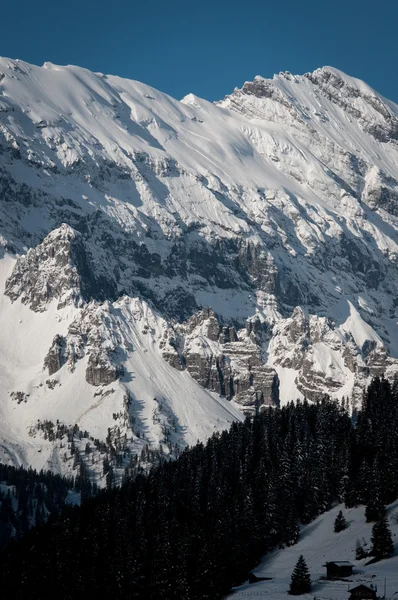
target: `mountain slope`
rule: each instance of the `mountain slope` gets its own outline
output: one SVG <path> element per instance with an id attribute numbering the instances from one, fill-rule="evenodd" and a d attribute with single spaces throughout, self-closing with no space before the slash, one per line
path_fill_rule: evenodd
<path id="1" fill-rule="evenodd" d="M 179 372 L 163 359 L 159 345 L 167 322 L 152 311 L 145 301 L 124 297 L 113 303 L 88 303 L 82 310 L 70 305 L 60 308 L 53 300 L 44 312 L 36 313 L 19 301 L 13 304 L 4 295 L 0 301 L 3 322 L 0 346 L 2 388 L 0 457 L 3 462 L 28 465 L 68 473 L 78 466 L 72 458 L 71 443 L 85 463 L 91 477 L 101 485 L 104 474 L 104 462 L 113 455 L 116 475 L 120 477 L 134 455 L 140 455 L 147 445 L 173 457 L 186 446 L 206 439 L 215 431 L 228 427 L 232 422 L 243 418 L 240 412 L 225 400 L 206 391 L 185 372 Z M 108 441 L 103 449 L 94 440 Z M 2 264 L 10 267 L 10 259 L 3 259 Z M 91 447 L 89 455 L 85 450 L 87 442 Z"/>
<path id="2" fill-rule="evenodd" d="M 108 438 L 108 455 L 112 445 L 126 454 L 118 468 L 122 469 L 134 453 L 163 444 L 169 453 L 228 424 L 245 413 L 302 396 L 314 399 L 325 393 L 357 402 L 370 375 L 395 373 L 398 362 L 397 293 L 398 107 L 361 82 L 328 66 L 300 77 L 285 72 L 269 80 L 257 77 L 215 105 L 190 94 L 180 102 L 142 83 L 46 62 L 41 68 L 19 61 L 0 58 L 0 217 L 4 280 L 1 317 L 2 334 L 2 443 L 13 460 L 65 470 L 70 459 L 59 459 L 71 444 L 53 452 L 54 440 L 43 440 L 45 420 L 86 431 L 94 440 Z M 74 434 L 84 460 L 84 442 Z M 100 456 L 93 471 L 101 477 Z"/>
<path id="3" fill-rule="evenodd" d="M 291 575 L 299 556 L 303 554 L 309 568 L 313 584 L 311 593 L 302 595 L 307 599 L 313 599 L 314 595 L 321 600 L 344 600 L 348 597 L 347 588 L 358 583 L 372 584 L 377 586 L 378 594 L 382 598 L 386 581 L 386 598 L 394 598 L 397 588 L 397 556 L 365 566 L 369 558 L 359 561 L 355 560 L 355 551 L 356 541 L 366 542 L 366 549 L 371 548 L 371 534 L 374 523 L 366 523 L 364 515 L 365 507 L 363 506 L 347 509 L 343 505 L 339 505 L 318 518 L 310 524 L 302 528 L 300 541 L 292 547 L 276 551 L 264 558 L 262 563 L 254 572 L 259 577 L 270 577 L 271 580 L 240 586 L 228 597 L 235 600 L 242 598 L 255 598 L 270 594 L 277 600 L 288 600 L 290 597 L 288 593 Z M 330 581 L 326 579 L 325 563 L 331 561 L 347 561 L 354 565 L 354 574 L 344 580 Z M 333 532 L 334 521 L 340 508 L 344 511 L 349 527 L 339 534 Z M 388 507 L 389 523 L 396 549 L 397 524 L 395 520 L 397 502 Z"/>

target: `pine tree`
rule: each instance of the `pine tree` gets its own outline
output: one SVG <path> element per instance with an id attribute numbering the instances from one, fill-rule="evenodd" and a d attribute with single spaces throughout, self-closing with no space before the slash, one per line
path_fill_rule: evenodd
<path id="1" fill-rule="evenodd" d="M 300 555 L 292 574 L 289 592 L 289 594 L 294 595 L 300 595 L 311 591 L 311 579 L 309 571 L 303 555 Z"/>
<path id="2" fill-rule="evenodd" d="M 385 514 L 385 508 L 383 500 L 383 496 L 381 480 L 381 468 L 380 461 L 376 459 L 373 464 L 368 489 L 368 495 L 365 512 L 366 522 L 376 522 L 382 519 Z"/>
<path id="3" fill-rule="evenodd" d="M 347 522 L 343 514 L 342 510 L 340 510 L 336 517 L 334 524 L 334 532 L 338 533 L 346 529 L 347 527 Z"/>
<path id="4" fill-rule="evenodd" d="M 381 500 L 379 496 L 373 497 L 375 498 L 370 498 L 366 506 L 365 512 L 366 522 L 377 522 L 381 520 L 385 515 L 385 507 Z"/>
<path id="5" fill-rule="evenodd" d="M 385 517 L 384 517 L 373 526 L 371 540 L 372 544 L 372 548 L 370 554 L 379 560 L 383 558 L 388 558 L 394 554 L 394 547 L 392 539 L 391 532 L 388 526 L 387 521 Z"/>
<path id="6" fill-rule="evenodd" d="M 364 549 L 359 540 L 356 541 L 355 559 L 357 560 L 361 560 L 367 557 L 369 555 L 368 554 Z"/>

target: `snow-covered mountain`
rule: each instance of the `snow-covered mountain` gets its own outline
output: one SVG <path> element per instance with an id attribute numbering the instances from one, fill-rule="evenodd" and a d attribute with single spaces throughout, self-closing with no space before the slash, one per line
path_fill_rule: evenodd
<path id="1" fill-rule="evenodd" d="M 372 374 L 394 375 L 398 365 L 397 291 L 398 237 L 398 108 L 364 83 L 327 66 L 303 77 L 284 72 L 270 80 L 257 77 L 215 105 L 190 94 L 179 102 L 147 85 L 70 66 L 64 68 L 46 62 L 41 68 L 16 60 L 0 59 L 0 215 L 2 258 L 0 362 L 0 434 L 3 459 L 64 471 L 72 468 L 69 453 L 72 438 L 92 471 L 101 476 L 101 441 L 106 440 L 108 454 L 121 470 L 137 451 L 145 458 L 153 447 L 172 454 L 253 411 L 303 395 L 313 399 L 325 393 L 357 401 Z M 94 452 L 83 453 L 88 439 Z"/>

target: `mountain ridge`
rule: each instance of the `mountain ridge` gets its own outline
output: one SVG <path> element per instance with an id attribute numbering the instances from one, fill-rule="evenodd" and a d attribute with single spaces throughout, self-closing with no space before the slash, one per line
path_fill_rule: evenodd
<path id="1" fill-rule="evenodd" d="M 4 258 L 3 316 L 15 324 L 15 349 L 11 365 L 5 339 L 0 353 L 5 387 L 0 406 L 8 426 L 1 432 L 3 448 L 15 448 L 17 460 L 40 467 L 52 460 L 55 471 L 65 469 L 52 443 L 28 435 L 35 418 L 65 421 L 71 426 L 88 414 L 93 435 L 105 437 L 110 426 L 131 437 L 131 454 L 141 453 L 143 431 L 149 447 L 184 446 L 227 426 L 233 420 L 295 398 L 349 397 L 354 409 L 372 375 L 394 376 L 398 363 L 397 292 L 398 230 L 398 106 L 379 95 L 366 84 L 328 66 L 298 77 L 285 72 L 270 79 L 257 77 L 215 104 L 189 94 L 180 102 L 144 84 L 75 67 L 35 66 L 9 59 L 0 59 L 0 232 Z M 48 316 L 48 333 L 33 360 L 22 351 L 25 319 L 34 339 Z M 59 406 L 59 415 L 44 397 L 48 394 Z M 72 394 L 74 410 L 66 409 L 68 394 Z M 195 400 L 186 403 L 187 389 Z"/>

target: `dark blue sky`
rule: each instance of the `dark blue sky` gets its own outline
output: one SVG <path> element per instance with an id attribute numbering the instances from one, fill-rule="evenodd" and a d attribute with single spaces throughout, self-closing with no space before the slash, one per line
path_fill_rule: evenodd
<path id="1" fill-rule="evenodd" d="M 1 5 L 0 55 L 26 60 L 39 65 L 46 61 L 61 64 L 77 64 L 95 71 L 120 75 L 145 82 L 178 98 L 190 92 L 211 100 L 219 99 L 257 74 L 270 77 L 276 72 L 286 70 L 300 74 L 327 64 L 365 80 L 384 95 L 398 102 L 397 56 L 398 52 L 398 0 L 384 0 L 232 0 L 140 0 L 70 0 L 63 2 L 44 0 L 4 0 Z"/>

